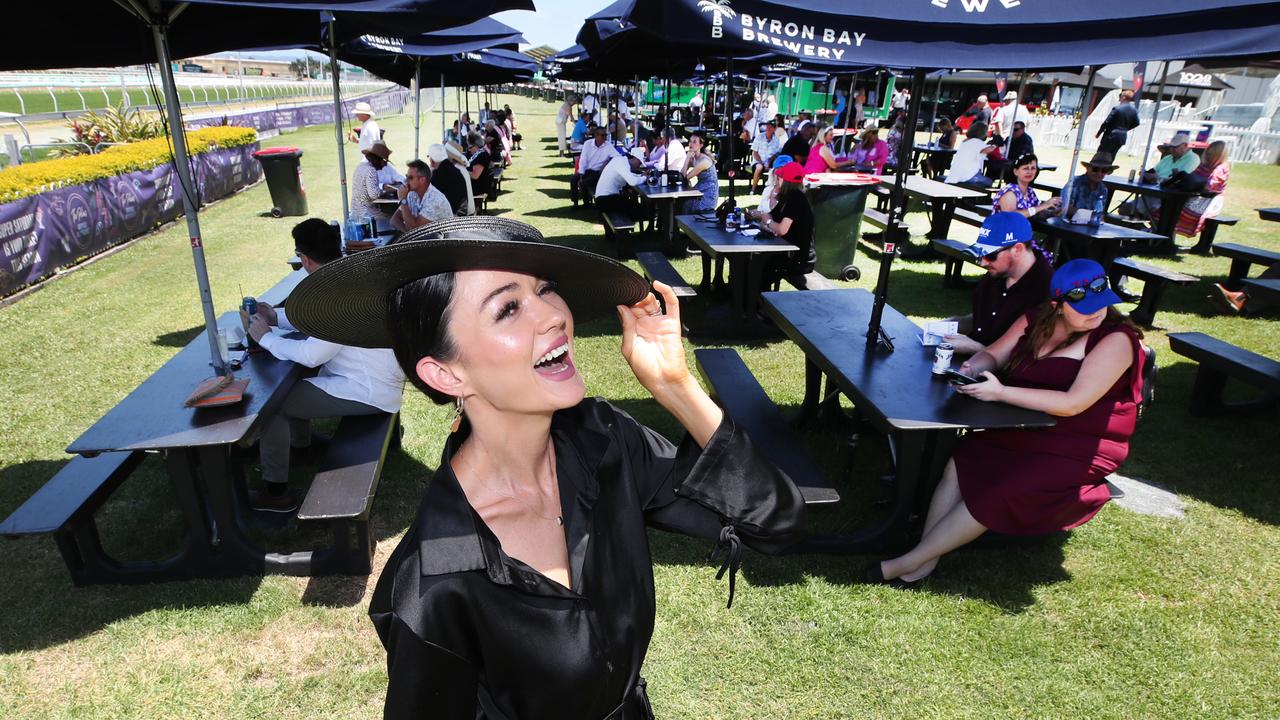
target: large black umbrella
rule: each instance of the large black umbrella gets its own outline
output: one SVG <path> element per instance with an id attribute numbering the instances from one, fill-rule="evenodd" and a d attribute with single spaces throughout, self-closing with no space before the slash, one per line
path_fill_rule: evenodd
<path id="1" fill-rule="evenodd" d="M 196 190 L 184 138 L 181 109 L 172 75 L 172 50 L 182 58 L 217 51 L 286 44 L 309 45 L 321 34 L 321 22 L 335 39 L 336 20 L 342 19 L 343 31 L 355 36 L 368 32 L 419 32 L 462 24 L 505 9 L 534 9 L 530 0 L 472 0 L 463 4 L 449 0 L 329 0 L 322 2 L 302 0 L 74 0 L 57 5 L 56 40 L 34 30 L 49 27 L 51 7 L 36 3 L 16 3 L 4 10 L 8 27 L 28 30 L 9 34 L 0 70 L 17 70 L 157 63 L 165 100 L 164 105 L 173 143 L 175 172 L 178 176 L 212 362 L 217 375 L 227 372 L 218 349 L 216 324 L 197 211 Z M 341 138 L 340 114 L 334 127 Z"/>
<path id="2" fill-rule="evenodd" d="M 335 53 L 336 58 L 361 67 L 380 77 L 415 90 L 414 128 L 415 132 L 414 157 L 419 155 L 421 85 L 424 81 L 441 87 L 441 112 L 442 136 L 445 119 L 443 88 L 447 79 L 459 85 L 479 83 L 500 82 L 531 77 L 536 67 L 526 56 L 515 53 L 516 58 L 486 55 L 485 51 L 498 50 L 514 52 L 525 39 L 518 30 L 488 17 L 469 24 L 408 37 L 393 35 L 363 35 L 344 44 Z"/>
<path id="3" fill-rule="evenodd" d="M 904 68 L 1049 69 L 1140 60 L 1273 56 L 1280 52 L 1280 3 L 1251 0 L 1079 0 L 1072 2 L 1027 2 L 968 0 L 942 0 L 887 3 L 869 0 L 636 0 L 627 20 L 674 43 L 704 44 L 709 42 L 749 50 L 767 50 L 801 59 Z"/>
<path id="4" fill-rule="evenodd" d="M 927 69 L 958 67 L 981 69 L 1054 69 L 1117 62 L 1178 59 L 1262 58 L 1280 55 L 1280 2 L 1249 0 L 1077 0 L 1071 3 L 964 0 L 941 0 L 886 3 L 869 0 L 635 0 L 625 20 L 672 43 L 718 43 L 727 52 L 763 49 L 803 60 L 813 59 L 844 64 L 914 68 L 906 132 L 900 144 L 898 168 L 907 167 Z M 877 286 L 877 300 L 868 334 L 869 345 L 876 340 L 892 254 L 886 251 Z M 894 182 L 888 237 L 897 235 L 901 214 L 905 212 L 903 173 Z"/>

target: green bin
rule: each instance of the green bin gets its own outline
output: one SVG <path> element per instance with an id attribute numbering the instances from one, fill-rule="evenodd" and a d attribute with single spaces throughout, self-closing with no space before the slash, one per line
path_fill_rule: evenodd
<path id="1" fill-rule="evenodd" d="M 252 155 L 261 163 L 273 205 L 271 212 L 272 217 L 295 216 L 306 216 L 309 210 L 303 183 L 300 161 L 304 151 L 295 147 L 275 147 L 258 150 Z"/>
<path id="2" fill-rule="evenodd" d="M 868 176 L 849 174 L 850 177 L 827 181 L 806 179 L 805 190 L 814 214 L 815 228 L 814 238 L 816 257 L 815 271 L 829 278 L 853 281 L 860 279 L 860 271 L 853 263 L 867 196 L 878 181 Z"/>

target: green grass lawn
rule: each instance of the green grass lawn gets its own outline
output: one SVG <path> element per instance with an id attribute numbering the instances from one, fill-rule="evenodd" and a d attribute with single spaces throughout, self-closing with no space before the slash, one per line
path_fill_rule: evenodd
<path id="1" fill-rule="evenodd" d="M 1201 276 L 1204 283 L 1170 290 L 1148 340 L 1160 353 L 1159 397 L 1141 423 L 1122 471 L 1176 491 L 1187 506 L 1184 520 L 1138 515 L 1113 505 L 1072 534 L 1001 547 L 970 547 L 947 557 L 924 591 L 904 592 L 856 584 L 865 558 L 748 556 L 732 611 L 723 608 L 727 589 L 705 562 L 707 542 L 651 532 L 658 597 L 657 630 L 645 670 L 658 718 L 1066 717 L 1117 718 L 1275 717 L 1280 701 L 1280 528 L 1275 469 L 1280 466 L 1280 427 L 1274 413 L 1251 418 L 1193 419 L 1185 411 L 1195 366 L 1168 351 L 1165 330 L 1200 330 L 1274 357 L 1280 355 L 1280 336 L 1275 319 L 1218 317 L 1204 298 L 1209 282 L 1226 276 L 1227 260 L 1180 256 L 1153 260 Z M 365 615 L 373 578 L 264 578 L 73 588 L 50 537 L 0 543 L 0 718 L 367 718 L 379 715 L 385 683 L 383 652 Z M 0 313 L 0 389 L 0 517 L 14 509 L 67 461 L 63 448 L 199 331 L 201 321 L 185 227 L 178 223 L 53 283 Z M 201 215 L 215 305 L 220 312 L 275 283 L 287 270 L 292 219 L 271 219 L 267 188 L 258 186 L 207 208 Z M 491 211 L 531 222 L 555 241 L 611 254 L 592 212 L 568 207 L 568 163 L 554 157 L 553 104 L 503 96 L 515 109 L 526 144 Z M 448 412 L 411 391 L 406 397 L 404 450 L 390 455 L 373 512 L 379 567 L 408 525 L 447 435 Z M 99 516 L 106 546 L 123 557 L 159 556 L 168 548 L 178 523 L 159 461 L 150 458 Z M 814 515 L 822 527 L 844 527 L 873 515 L 887 463 L 882 443 L 866 437 L 850 455 L 837 432 L 814 432 L 804 440 L 839 482 L 844 502 Z M 577 351 L 590 391 L 616 402 L 674 438 L 677 428 L 636 383 L 618 353 L 619 333 L 615 319 L 580 326 Z M 1242 219 L 1218 238 L 1280 250 L 1280 227 L 1259 222 L 1253 207 L 1280 205 L 1280 167 L 1235 167 L 1225 211 Z M 889 302 L 920 321 L 965 311 L 966 292 L 940 288 L 941 264 L 897 262 Z M 340 208 L 332 128 L 316 127 L 267 141 L 301 146 L 311 212 L 334 218 Z M 735 346 L 775 401 L 790 410 L 803 396 L 802 353 L 786 341 Z M 398 165 L 411 158 L 412 124 L 403 117 L 380 119 Z M 868 288 L 876 264 L 862 246 L 857 258 Z M 437 135 L 439 115 L 424 117 L 424 145 Z M 697 279 L 698 259 L 675 263 L 687 278 Z M 1042 155 L 1065 165 L 1069 150 Z M 278 541 L 298 545 L 306 538 L 288 533 Z M 973 229 L 957 224 L 955 237 L 971 238 Z"/>

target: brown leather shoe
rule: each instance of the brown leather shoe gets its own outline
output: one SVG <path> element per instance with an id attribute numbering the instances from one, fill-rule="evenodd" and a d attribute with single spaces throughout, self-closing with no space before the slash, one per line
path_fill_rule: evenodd
<path id="1" fill-rule="evenodd" d="M 291 489 L 277 495 L 265 491 L 253 490 L 249 491 L 248 503 L 253 509 L 266 512 L 291 513 L 298 509 L 299 503 L 296 493 Z"/>
<path id="2" fill-rule="evenodd" d="M 1245 307 L 1247 296 L 1244 292 L 1236 292 L 1228 290 L 1221 283 L 1214 283 L 1215 291 L 1210 294 L 1209 298 L 1215 305 L 1228 314 L 1239 314 L 1245 311 Z"/>

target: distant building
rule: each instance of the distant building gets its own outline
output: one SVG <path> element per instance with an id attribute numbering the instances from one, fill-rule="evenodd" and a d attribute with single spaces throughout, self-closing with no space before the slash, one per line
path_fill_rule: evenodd
<path id="1" fill-rule="evenodd" d="M 240 75 L 243 69 L 243 76 L 274 77 L 287 78 L 291 79 L 295 77 L 288 61 L 269 59 L 258 59 L 249 54 L 242 58 L 213 56 L 204 56 L 182 60 L 177 64 L 182 72 L 201 72 L 235 76 Z M 197 66 L 201 70 L 194 70 Z"/>

